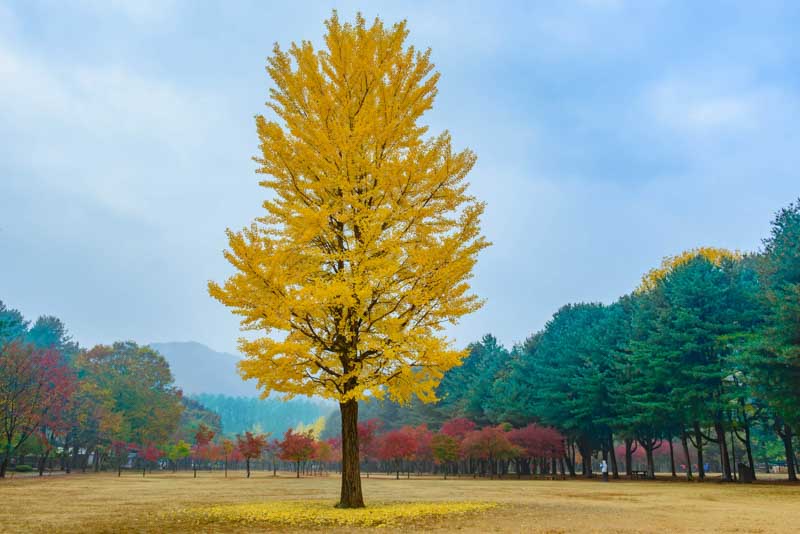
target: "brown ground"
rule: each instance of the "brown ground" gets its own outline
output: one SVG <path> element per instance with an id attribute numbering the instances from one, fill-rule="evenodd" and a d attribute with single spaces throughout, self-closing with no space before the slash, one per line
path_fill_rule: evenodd
<path id="1" fill-rule="evenodd" d="M 657 481 L 552 481 L 413 478 L 409 480 L 374 476 L 362 482 L 367 501 L 487 501 L 500 503 L 499 507 L 475 516 L 419 523 L 397 530 L 491 532 L 800 532 L 800 485 L 762 483 L 751 485 Z M 144 477 L 128 472 L 118 479 L 114 474 L 54 476 L 0 481 L 0 532 L 166 532 L 181 531 L 220 532 L 253 530 L 237 526 L 197 526 L 189 528 L 169 518 L 175 510 L 215 503 L 255 502 L 273 500 L 325 499 L 333 504 L 338 494 L 339 480 L 336 476 L 295 479 L 286 474 L 275 479 L 269 473 L 257 472 L 249 481 L 238 471 L 225 480 L 221 473 L 200 472 L 195 480 L 190 473 L 159 473 Z"/>

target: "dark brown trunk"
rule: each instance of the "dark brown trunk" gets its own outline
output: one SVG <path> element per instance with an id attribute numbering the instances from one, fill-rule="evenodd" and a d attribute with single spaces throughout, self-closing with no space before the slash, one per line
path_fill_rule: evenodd
<path id="1" fill-rule="evenodd" d="M 752 450 L 750 427 L 749 422 L 745 422 L 745 444 L 749 467 L 751 474 L 753 480 L 756 480 L 756 473 L 753 455 Z"/>
<path id="2" fill-rule="evenodd" d="M 633 452 L 635 451 L 633 439 L 629 438 L 625 438 L 625 462 L 626 474 L 628 478 L 632 478 L 632 471 L 633 469 L 632 464 Z"/>
<path id="3" fill-rule="evenodd" d="M 615 452 L 614 445 L 613 435 L 609 434 L 609 448 L 610 462 L 612 471 L 612 475 L 613 479 L 619 479 L 619 473 L 617 461 Z"/>
<path id="4" fill-rule="evenodd" d="M 672 437 L 670 437 L 669 441 L 670 459 L 671 469 L 673 478 L 677 477 L 675 463 L 674 455 L 674 451 Z"/>
<path id="5" fill-rule="evenodd" d="M 692 472 L 692 467 L 691 458 L 688 445 L 688 440 L 687 435 L 685 429 L 681 434 L 681 441 L 685 457 L 686 465 L 686 470 L 687 480 L 692 480 L 693 477 Z"/>
<path id="6" fill-rule="evenodd" d="M 569 474 L 570 477 L 574 477 L 576 476 L 574 463 L 573 462 L 570 458 L 570 457 L 565 454 L 562 460 L 566 462 L 566 464 Z"/>
<path id="7" fill-rule="evenodd" d="M 342 424 L 342 472 L 340 501 L 336 506 L 340 508 L 363 508 L 364 504 L 361 486 L 359 455 L 358 430 L 358 402 L 352 399 L 340 404 L 340 409 Z"/>
<path id="8" fill-rule="evenodd" d="M 705 468 L 703 462 L 703 436 L 700 427 L 699 422 L 695 421 L 694 424 L 694 432 L 696 441 L 695 444 L 697 455 L 698 478 L 703 481 L 705 477 Z"/>
<path id="9" fill-rule="evenodd" d="M 38 464 L 38 472 L 40 477 L 43 476 L 43 473 L 45 469 L 45 465 L 50 452 L 49 448 L 42 456 L 41 454 Z"/>
<path id="10" fill-rule="evenodd" d="M 640 445 L 645 449 L 646 457 L 647 477 L 651 479 L 655 479 L 655 473 L 653 455 L 654 441 L 649 439 L 645 442 L 640 441 Z"/>
<path id="11" fill-rule="evenodd" d="M 721 421 L 716 421 L 714 425 L 715 430 L 720 451 L 720 455 L 722 474 L 722 481 L 732 481 L 731 472 L 730 460 L 727 448 L 727 443 L 724 431 L 724 427 Z"/>
<path id="12" fill-rule="evenodd" d="M 585 438 L 581 438 L 578 442 L 578 448 L 582 458 L 582 476 L 588 478 L 592 477 L 591 449 L 588 442 Z"/>
<path id="13" fill-rule="evenodd" d="M 246 461 L 246 478 L 250 479 L 250 458 L 247 458 Z"/>
<path id="14" fill-rule="evenodd" d="M 735 439 L 733 426 L 731 423 L 731 427 L 729 431 L 731 440 L 730 448 L 731 454 L 731 468 L 733 480 L 737 482 L 737 466 L 735 448 Z"/>
<path id="15" fill-rule="evenodd" d="M 798 481 L 792 442 L 793 434 L 791 429 L 788 425 L 784 424 L 783 431 L 780 435 L 784 445 L 786 460 L 788 480 L 793 481 Z"/>

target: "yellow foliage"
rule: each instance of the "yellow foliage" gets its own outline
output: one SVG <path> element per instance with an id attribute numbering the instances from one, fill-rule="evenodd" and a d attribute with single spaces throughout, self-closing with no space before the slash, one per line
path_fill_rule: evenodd
<path id="1" fill-rule="evenodd" d="M 307 434 L 319 441 L 321 435 L 325 428 L 326 420 L 325 416 L 321 416 L 311 424 L 298 423 L 293 430 L 295 434 Z"/>
<path id="2" fill-rule="evenodd" d="M 670 273 L 678 267 L 687 263 L 691 260 L 699 256 L 704 258 L 715 265 L 719 266 L 726 260 L 730 260 L 741 259 L 742 255 L 740 252 L 720 248 L 708 247 L 699 247 L 701 248 L 692 249 L 685 251 L 678 255 L 665 257 L 659 267 L 650 270 L 643 277 L 637 291 L 647 291 L 652 289 L 663 279 Z"/>
<path id="3" fill-rule="evenodd" d="M 242 330 L 261 332 L 262 336 L 238 341 L 245 358 L 239 365 L 242 377 L 257 379 L 265 397 L 271 390 L 291 395 L 317 395 L 343 402 L 372 395 L 407 402 L 414 394 L 424 401 L 435 400 L 434 389 L 445 371 L 459 364 L 464 355 L 441 333 L 444 326 L 479 308 L 483 302 L 470 292 L 469 280 L 479 252 L 488 245 L 478 225 L 485 206 L 467 193 L 466 176 L 477 159 L 471 150 L 453 151 L 449 132 L 424 140 L 427 127 L 417 123 L 433 102 L 439 75 L 433 71 L 429 50 L 422 52 L 404 44 L 408 34 L 405 21 L 387 28 L 378 18 L 369 27 L 359 14 L 354 24 L 340 22 L 335 12 L 326 23 L 325 47 L 318 51 L 306 40 L 284 51 L 277 44 L 266 68 L 275 85 L 268 104 L 279 122 L 260 116 L 256 119 L 261 154 L 256 159 L 265 178 L 260 184 L 271 192 L 263 205 L 267 213 L 239 232 L 228 230 L 229 248 L 224 255 L 238 271 L 223 284 L 209 283 L 209 293 L 241 317 Z"/>
<path id="4" fill-rule="evenodd" d="M 267 526 L 302 527 L 371 527 L 392 526 L 422 520 L 485 511 L 498 505 L 494 503 L 468 502 L 410 503 L 377 503 L 361 509 L 339 509 L 332 507 L 330 503 L 325 501 L 287 501 L 283 502 L 219 505 L 189 510 L 188 515 L 196 521 L 198 526 L 216 523 L 232 523 Z"/>
<path id="5" fill-rule="evenodd" d="M 322 434 L 325 429 L 326 423 L 326 416 L 320 416 L 315 422 L 308 425 L 300 425 L 303 426 L 303 432 L 308 433 L 315 439 L 319 440 Z M 297 432 L 300 432 L 299 427 Z"/>

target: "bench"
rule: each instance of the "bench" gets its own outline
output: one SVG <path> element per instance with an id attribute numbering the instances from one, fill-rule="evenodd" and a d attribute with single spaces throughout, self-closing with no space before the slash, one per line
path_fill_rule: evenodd
<path id="1" fill-rule="evenodd" d="M 648 472 L 645 470 L 632 470 L 631 473 L 631 478 L 634 479 L 647 479 L 648 477 Z"/>

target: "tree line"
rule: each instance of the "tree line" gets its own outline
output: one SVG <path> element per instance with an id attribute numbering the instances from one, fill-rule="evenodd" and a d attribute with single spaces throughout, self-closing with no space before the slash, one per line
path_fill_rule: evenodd
<path id="1" fill-rule="evenodd" d="M 437 404 L 377 402 L 365 403 L 361 419 L 377 418 L 390 428 L 425 422 L 435 428 L 448 418 L 465 417 L 484 425 L 509 424 L 519 429 L 531 423 L 552 426 L 565 436 L 564 460 L 570 474 L 592 475 L 594 458 L 607 460 L 612 477 L 619 478 L 622 464 L 630 476 L 640 456 L 648 477 L 655 477 L 657 456 L 665 460 L 673 475 L 683 471 L 687 479 L 704 479 L 709 465 L 721 472 L 722 480 L 755 479 L 757 465 L 781 464 L 789 480 L 797 480 L 797 436 L 800 431 L 800 201 L 781 210 L 772 222 L 771 232 L 759 252 L 745 253 L 702 247 L 668 258 L 644 276 L 639 287 L 610 304 L 592 303 L 567 304 L 557 311 L 543 329 L 508 351 L 491 334 L 469 347 L 469 355 L 460 366 L 446 372 L 437 390 Z"/>
<path id="2" fill-rule="evenodd" d="M 90 465 L 95 471 L 111 465 L 119 467 L 130 464 L 132 457 L 142 464 L 152 459 L 158 446 L 189 438 L 201 424 L 220 431 L 220 417 L 197 402 L 184 397 L 174 383 L 167 361 L 155 350 L 129 341 L 83 349 L 70 337 L 64 324 L 56 317 L 42 316 L 32 326 L 18 310 L 10 309 L 0 300 L 0 477 L 4 477 L 10 466 L 19 471 L 36 469 L 41 476 L 46 469 L 56 468 L 68 472 L 74 469 L 86 470 Z"/>

